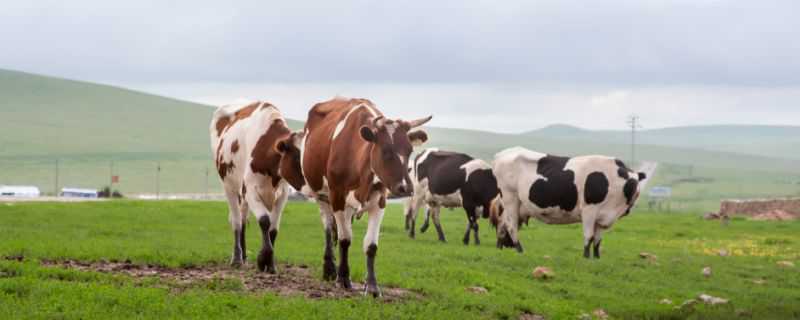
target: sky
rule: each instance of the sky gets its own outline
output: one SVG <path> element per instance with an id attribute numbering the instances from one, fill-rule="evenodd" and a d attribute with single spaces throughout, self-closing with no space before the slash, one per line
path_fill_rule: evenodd
<path id="1" fill-rule="evenodd" d="M 0 68 L 106 83 L 212 105 L 259 99 L 275 103 L 288 117 L 302 120 L 311 105 L 338 95 L 370 98 L 388 117 L 409 119 L 434 114 L 433 126 L 470 128 L 504 132 L 521 132 L 560 122 L 592 129 L 623 129 L 627 115 L 639 114 L 644 128 L 708 124 L 800 124 L 800 1 L 645 0 L 587 1 L 48 1 L 29 0 L 4 3 L 0 15 Z"/>

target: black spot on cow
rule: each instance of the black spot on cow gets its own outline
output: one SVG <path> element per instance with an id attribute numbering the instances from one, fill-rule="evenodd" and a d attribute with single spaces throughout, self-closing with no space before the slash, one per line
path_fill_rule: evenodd
<path id="1" fill-rule="evenodd" d="M 539 160 L 537 166 L 537 173 L 544 177 L 535 181 L 531 187 L 529 195 L 529 200 L 540 208 L 559 207 L 563 210 L 569 212 L 573 211 L 577 205 L 578 197 L 578 192 L 577 187 L 574 182 L 575 174 L 573 170 L 564 170 L 569 158 L 547 155 Z"/>
<path id="2" fill-rule="evenodd" d="M 465 154 L 443 151 L 431 151 L 422 163 L 417 163 L 417 179 L 420 181 L 424 179 L 428 179 L 429 189 L 432 194 L 441 195 L 449 195 L 459 190 L 466 180 L 466 171 L 460 168 L 464 164 L 474 159 Z M 418 156 L 415 162 L 419 161 L 420 156 Z"/>
<path id="3" fill-rule="evenodd" d="M 591 172 L 587 177 L 585 184 L 584 192 L 585 202 L 588 204 L 597 204 L 602 203 L 605 199 L 608 193 L 609 189 L 609 182 L 605 175 L 601 172 Z"/>
<path id="4" fill-rule="evenodd" d="M 618 167 L 617 174 L 618 172 L 618 176 L 626 180 L 630 178 L 629 172 L 632 171 L 620 160 L 615 158 L 615 162 Z"/>
<path id="5" fill-rule="evenodd" d="M 632 178 L 627 180 L 623 188 L 623 191 L 627 201 L 627 205 L 631 205 L 634 199 L 633 198 L 635 195 L 638 185 L 638 181 Z"/>

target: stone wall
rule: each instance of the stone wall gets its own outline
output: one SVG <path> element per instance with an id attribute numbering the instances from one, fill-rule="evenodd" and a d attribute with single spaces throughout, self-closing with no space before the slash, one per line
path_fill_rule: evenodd
<path id="1" fill-rule="evenodd" d="M 737 214 L 750 216 L 754 216 L 765 213 L 781 211 L 796 216 L 800 216 L 800 198 L 793 198 L 791 199 L 774 199 L 752 200 L 723 200 L 721 203 L 720 214 L 730 216 Z"/>

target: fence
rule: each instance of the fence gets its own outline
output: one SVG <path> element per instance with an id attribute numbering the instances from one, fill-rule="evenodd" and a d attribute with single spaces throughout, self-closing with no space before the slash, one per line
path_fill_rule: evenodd
<path id="1" fill-rule="evenodd" d="M 113 190 L 118 190 L 125 196 L 144 194 L 150 196 L 188 195 L 193 198 L 214 197 L 222 193 L 222 189 L 216 169 L 210 160 L 192 159 L 144 160 L 74 158 L 26 158 L 28 159 L 0 160 L 0 185 L 28 185 L 38 187 L 43 195 L 56 195 L 64 187 L 99 189 L 111 185 Z"/>

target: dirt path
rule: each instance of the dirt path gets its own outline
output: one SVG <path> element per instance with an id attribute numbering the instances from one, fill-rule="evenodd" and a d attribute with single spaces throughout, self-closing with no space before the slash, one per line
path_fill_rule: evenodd
<path id="1" fill-rule="evenodd" d="M 144 281 L 154 277 L 159 279 L 157 286 L 165 286 L 177 293 L 190 288 L 226 287 L 233 283 L 229 290 L 242 290 L 252 293 L 273 293 L 284 296 L 302 296 L 313 299 L 350 298 L 363 296 L 364 284 L 353 282 L 353 290 L 348 290 L 338 287 L 334 283 L 321 281 L 316 275 L 311 274 L 311 270 L 306 265 L 292 265 L 284 264 L 278 265 L 278 274 L 269 274 L 256 271 L 254 265 L 246 265 L 238 269 L 225 265 L 215 265 L 181 268 L 170 268 L 154 265 L 139 265 L 129 262 L 105 261 L 86 262 L 68 259 L 66 260 L 42 260 L 41 265 L 49 267 L 57 267 L 85 271 L 90 271 L 113 274 L 121 274 L 135 278 L 141 283 L 153 283 Z M 419 294 L 406 289 L 387 287 L 381 287 L 382 294 L 381 301 L 386 302 L 395 302 L 408 298 L 419 297 Z M 24 257 L 4 257 L 8 260 L 24 261 Z"/>

